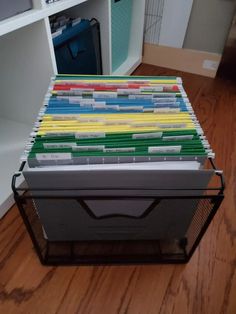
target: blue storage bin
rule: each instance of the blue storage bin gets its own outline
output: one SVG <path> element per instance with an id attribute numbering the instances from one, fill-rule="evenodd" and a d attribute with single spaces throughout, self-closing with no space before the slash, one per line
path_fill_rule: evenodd
<path id="1" fill-rule="evenodd" d="M 74 26 L 70 25 L 59 35 L 53 38 L 53 42 L 58 72 L 60 74 L 102 74 L 101 53 L 100 45 L 99 24 L 96 20 L 81 20 L 81 22 Z"/>
<path id="2" fill-rule="evenodd" d="M 114 71 L 127 59 L 128 55 L 130 36 L 132 13 L 133 0 L 111 0 L 111 18 L 112 40 L 112 71 Z"/>

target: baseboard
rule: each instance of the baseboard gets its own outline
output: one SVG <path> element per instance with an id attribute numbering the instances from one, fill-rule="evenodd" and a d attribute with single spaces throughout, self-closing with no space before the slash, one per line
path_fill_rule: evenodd
<path id="1" fill-rule="evenodd" d="M 187 49 L 179 48 L 175 48 L 155 45 L 146 43 L 144 46 L 144 50 L 143 63 L 145 63 L 163 67 L 182 71 L 201 75 L 214 78 L 216 74 L 222 55 L 220 54 L 205 52 Z"/>

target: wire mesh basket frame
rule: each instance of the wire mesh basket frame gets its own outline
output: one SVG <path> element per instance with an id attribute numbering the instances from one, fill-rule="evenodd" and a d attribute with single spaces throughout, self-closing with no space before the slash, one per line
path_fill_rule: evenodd
<path id="1" fill-rule="evenodd" d="M 224 190 L 225 186 L 222 172 L 217 170 L 211 158 L 210 163 L 220 181 L 220 186 L 206 189 L 211 194 L 203 195 L 194 195 L 195 190 L 189 189 L 188 192 L 193 190 L 193 195 L 175 195 L 173 188 L 173 195 L 165 196 L 152 196 L 153 202 L 142 214 L 134 219 L 142 219 L 150 213 L 160 201 L 165 200 L 173 201 L 178 199 L 185 200 L 193 199 L 198 201 L 201 206 L 201 219 L 202 223 L 199 230 L 199 215 L 194 215 L 193 220 L 190 226 L 191 232 L 185 237 L 174 241 L 179 250 L 176 254 L 174 251 L 163 253 L 163 247 L 165 251 L 169 244 L 167 239 L 160 239 L 140 241 L 132 240 L 127 240 L 122 243 L 119 241 L 93 241 L 87 242 L 81 241 L 69 241 L 53 242 L 46 239 L 43 233 L 44 232 L 33 204 L 34 199 L 48 199 L 53 200 L 68 199 L 76 199 L 87 213 L 93 219 L 103 219 L 119 217 L 132 218 L 127 215 L 114 214 L 104 217 L 96 217 L 83 200 L 89 196 L 81 196 L 75 195 L 65 196 L 45 195 L 41 192 L 56 191 L 53 189 L 47 190 L 43 190 L 16 188 L 17 177 L 21 176 L 26 162 L 22 163 L 18 172 L 13 175 L 12 182 L 12 188 L 17 206 L 29 234 L 35 250 L 40 260 L 43 265 L 77 265 L 100 264 L 135 264 L 158 263 L 187 263 L 190 259 L 199 244 L 209 225 L 217 211 L 224 197 Z M 86 251 L 90 247 L 94 248 L 99 247 L 110 247 L 112 252 L 123 245 L 129 251 L 139 243 L 145 247 L 156 247 L 153 250 L 154 254 L 148 254 L 144 251 L 143 254 L 133 254 L 110 254 L 100 255 L 95 248 L 95 254 L 80 254 L 79 250 Z M 151 197 L 142 195 L 134 196 L 112 196 L 90 196 L 90 200 L 110 200 L 145 199 Z M 33 190 L 40 194 L 32 196 L 29 192 Z M 60 253 L 53 254 L 54 251 Z"/>

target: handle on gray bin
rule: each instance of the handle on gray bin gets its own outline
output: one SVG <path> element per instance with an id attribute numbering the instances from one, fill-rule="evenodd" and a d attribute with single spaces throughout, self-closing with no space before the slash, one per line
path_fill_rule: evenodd
<path id="1" fill-rule="evenodd" d="M 150 213 L 161 201 L 161 199 L 156 199 L 152 202 L 150 206 L 148 206 L 142 214 L 137 216 L 133 215 L 125 214 L 107 214 L 99 216 L 96 215 L 86 203 L 84 200 L 78 199 L 77 198 L 78 203 L 82 206 L 91 218 L 98 220 L 112 218 L 122 218 L 137 219 L 141 219 L 145 217 L 150 214 Z M 97 199 L 98 201 L 100 200 L 98 199 Z"/>

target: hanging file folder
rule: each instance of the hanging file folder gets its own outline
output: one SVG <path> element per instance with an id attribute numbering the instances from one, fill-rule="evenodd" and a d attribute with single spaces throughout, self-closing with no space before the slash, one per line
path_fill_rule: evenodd
<path id="1" fill-rule="evenodd" d="M 102 74 L 101 52 L 100 43 L 99 24 L 96 20 L 92 19 L 91 21 L 87 20 L 81 20 L 81 22 L 75 25 L 69 25 L 62 31 L 58 35 L 53 37 L 53 44 L 54 46 L 58 72 L 61 73 L 98 74 Z"/>

